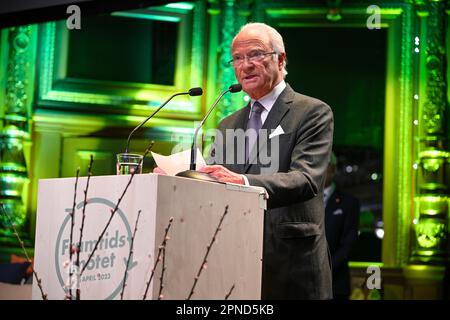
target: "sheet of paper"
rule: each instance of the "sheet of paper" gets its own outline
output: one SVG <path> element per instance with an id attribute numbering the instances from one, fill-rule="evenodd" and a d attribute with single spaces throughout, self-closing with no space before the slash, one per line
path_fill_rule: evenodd
<path id="1" fill-rule="evenodd" d="M 165 156 L 152 152 L 151 153 L 158 167 L 163 170 L 169 175 L 174 176 L 178 173 L 182 171 L 189 170 L 190 165 L 190 161 L 191 151 L 190 149 L 174 154 L 167 156 Z M 207 164 L 198 148 L 197 150 L 197 155 L 196 168 L 197 170 L 201 168 Z"/>

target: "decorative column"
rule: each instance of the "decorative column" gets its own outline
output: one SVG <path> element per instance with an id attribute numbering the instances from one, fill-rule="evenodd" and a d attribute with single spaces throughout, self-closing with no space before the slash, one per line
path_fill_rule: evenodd
<path id="1" fill-rule="evenodd" d="M 29 141 L 30 119 L 30 108 L 32 96 L 34 74 L 31 70 L 34 66 L 33 30 L 32 26 L 11 27 L 8 31 L 8 52 L 5 82 L 1 90 L 4 90 L 4 101 L 0 101 L 0 107 L 4 110 L 0 113 L 1 117 L 0 132 L 0 201 L 4 204 L 17 228 L 26 239 L 25 225 L 27 220 L 26 208 L 22 199 L 25 185 L 29 182 L 24 153 L 24 144 Z M 0 214 L 0 243 L 7 246 L 18 246 L 17 241 L 13 236 L 7 220 L 4 216 Z"/>
<path id="2" fill-rule="evenodd" d="M 449 166 L 449 155 L 446 142 L 446 118 L 447 100 L 445 44 L 446 34 L 445 22 L 446 16 L 444 1 L 428 0 L 426 4 L 428 10 L 426 37 L 426 93 L 425 102 L 420 106 L 419 137 L 420 142 L 419 151 L 419 173 L 416 200 L 418 215 L 414 222 L 414 237 L 412 245 L 411 262 L 415 263 L 436 264 L 444 264 L 448 254 L 447 244 L 448 236 L 448 222 Z"/>
<path id="3" fill-rule="evenodd" d="M 218 88 L 222 91 L 226 90 L 232 84 L 236 83 L 233 67 L 228 63 L 231 58 L 231 54 L 230 47 L 233 39 L 242 25 L 246 23 L 250 14 L 249 5 L 250 1 L 224 0 L 219 0 L 221 16 L 219 46 L 219 50 L 218 81 L 219 79 Z M 244 106 L 245 102 L 242 98 L 243 94 L 228 94 L 224 96 L 217 112 L 217 120 L 219 121 Z"/>
<path id="4" fill-rule="evenodd" d="M 205 48 L 205 43 L 204 32 L 206 28 L 206 23 L 205 19 L 206 13 L 206 5 L 205 1 L 200 0 L 196 0 L 193 11 L 193 22 L 192 41 L 191 58 L 192 56 L 191 67 L 191 84 L 200 86 L 202 84 L 203 68 L 203 61 L 202 59 Z M 200 98 L 197 103 L 201 104 L 200 103 Z"/>

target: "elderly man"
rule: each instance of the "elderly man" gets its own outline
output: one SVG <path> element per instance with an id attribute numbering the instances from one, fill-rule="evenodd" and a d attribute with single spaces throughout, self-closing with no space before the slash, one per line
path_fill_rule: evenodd
<path id="1" fill-rule="evenodd" d="M 234 71 L 237 79 L 252 100 L 248 105 L 223 120 L 218 127 L 224 140 L 222 145 L 215 145 L 215 153 L 219 147 L 225 160 L 227 153 L 239 154 L 245 149 L 245 162 L 234 161 L 232 164 L 227 161 L 202 168 L 201 171 L 208 173 L 220 181 L 264 187 L 268 193 L 268 210 L 265 215 L 264 228 L 262 299 L 332 299 L 331 263 L 325 235 L 324 218 L 323 188 L 325 175 L 331 151 L 333 132 L 333 116 L 330 107 L 321 101 L 295 92 L 284 80 L 286 73 L 286 55 L 282 37 L 275 29 L 263 23 L 249 23 L 243 27 L 233 40 L 231 48 Z M 226 131 L 238 129 L 259 132 L 258 144 L 249 135 L 246 143 L 238 145 L 226 140 Z M 270 157 L 276 164 L 274 173 L 263 169 L 268 166 L 257 159 L 263 148 L 270 149 Z M 279 148 L 271 147 L 273 138 L 277 139 Z M 268 134 L 262 135 L 263 130 Z"/>

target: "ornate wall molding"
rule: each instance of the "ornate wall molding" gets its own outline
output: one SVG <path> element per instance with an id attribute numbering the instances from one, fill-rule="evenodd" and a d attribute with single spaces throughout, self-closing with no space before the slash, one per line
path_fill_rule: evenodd
<path id="1" fill-rule="evenodd" d="M 11 27 L 8 31 L 7 41 L 8 51 L 7 56 L 6 79 L 5 87 L 0 89 L 4 91 L 5 100 L 1 107 L 4 109 L 0 134 L 0 201 L 4 203 L 18 229 L 23 231 L 27 220 L 27 212 L 23 197 L 24 189 L 29 180 L 24 147 L 30 140 L 30 118 L 34 81 L 34 72 L 35 46 L 36 28 L 32 26 Z M 10 229 L 4 216 L 0 216 L 0 235 L 2 242 L 9 242 Z"/>
<path id="2" fill-rule="evenodd" d="M 413 16 L 414 8 L 413 4 L 385 2 L 379 3 L 381 17 L 380 27 L 387 30 L 386 100 L 385 105 L 385 112 L 383 176 L 383 211 L 384 231 L 382 261 L 385 266 L 402 266 L 408 263 L 409 253 L 409 241 L 411 229 L 411 217 L 413 213 L 413 153 L 413 81 L 414 25 Z M 373 3 L 367 1 L 347 2 L 343 1 L 338 9 L 342 19 L 334 21 L 329 18 L 329 8 L 319 4 L 313 5 L 309 2 L 279 1 L 258 1 L 255 6 L 255 15 L 275 27 L 292 28 L 367 28 L 367 22 L 368 18 L 367 7 Z M 375 28 L 372 32 L 377 32 Z"/>
<path id="3" fill-rule="evenodd" d="M 411 263 L 444 264 L 448 257 L 448 203 L 449 183 L 448 172 L 450 154 L 447 148 L 447 142 L 445 137 L 447 130 L 447 118 L 446 111 L 448 107 L 447 99 L 446 60 L 446 17 L 444 1 L 424 1 L 421 7 L 421 17 L 426 20 L 425 30 L 426 42 L 426 48 L 424 56 L 425 81 L 425 98 L 423 103 L 419 105 L 419 142 L 418 163 L 419 167 L 416 196 L 417 207 L 414 222 L 414 240 L 411 252 Z"/>
<path id="4" fill-rule="evenodd" d="M 205 13 L 205 5 L 203 1 L 198 1 L 194 3 L 146 8 L 111 13 L 111 18 L 126 21 L 132 19 L 139 21 L 156 21 L 173 24 L 177 27 L 176 39 L 166 39 L 175 42 L 175 61 L 174 84 L 143 83 L 138 80 L 118 81 L 120 80 L 95 78 L 95 74 L 90 78 L 68 76 L 70 54 L 74 48 L 70 47 L 70 32 L 76 32 L 67 29 L 64 21 L 48 22 L 40 25 L 40 54 L 41 62 L 38 66 L 39 74 L 39 94 L 36 103 L 38 109 L 61 110 L 74 111 L 82 113 L 107 114 L 130 114 L 134 116 L 147 116 L 149 111 L 155 109 L 166 100 L 168 96 L 176 92 L 182 92 L 194 86 L 202 86 L 203 76 L 204 45 Z M 168 118 L 198 119 L 201 115 L 201 99 L 192 99 L 188 96 L 180 96 L 164 108 L 157 116 Z M 102 32 L 97 30 L 100 37 Z M 118 47 L 122 44 L 117 42 Z"/>

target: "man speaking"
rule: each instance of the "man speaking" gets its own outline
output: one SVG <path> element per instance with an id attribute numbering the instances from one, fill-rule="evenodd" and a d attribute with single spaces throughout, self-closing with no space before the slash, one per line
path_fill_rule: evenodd
<path id="1" fill-rule="evenodd" d="M 215 165 L 207 166 L 199 170 L 209 174 L 219 180 L 225 182 L 264 187 L 268 193 L 268 210 L 265 215 L 264 228 L 262 299 L 332 299 L 331 264 L 325 235 L 324 218 L 323 189 L 325 175 L 331 151 L 333 134 L 333 116 L 330 107 L 322 101 L 295 92 L 284 80 L 286 73 L 286 54 L 282 37 L 274 28 L 262 23 L 249 23 L 243 27 L 233 40 L 231 47 L 232 57 L 231 63 L 238 81 L 251 99 L 250 103 L 222 121 L 218 129 L 222 136 L 221 143 L 214 145 L 212 159 L 219 150 L 222 154 L 223 162 L 215 161 Z M 246 132 L 245 143 L 235 143 L 226 139 L 229 130 L 242 130 Z M 267 164 L 259 159 L 263 151 L 270 153 L 270 160 L 277 163 Z M 231 151 L 234 155 L 245 154 L 244 161 L 238 161 L 241 157 L 233 158 L 237 161 L 224 161 Z M 272 139 L 277 139 L 277 148 L 271 148 Z M 276 170 L 265 170 L 268 166 Z"/>

